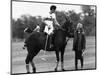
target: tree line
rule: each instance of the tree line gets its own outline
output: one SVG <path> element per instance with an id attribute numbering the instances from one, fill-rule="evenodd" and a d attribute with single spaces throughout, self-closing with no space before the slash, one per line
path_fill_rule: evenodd
<path id="1" fill-rule="evenodd" d="M 81 8 L 83 12 L 79 13 L 77 13 L 73 10 L 69 10 L 68 12 L 62 11 L 57 11 L 56 14 L 57 18 L 56 16 L 58 22 L 59 22 L 60 25 L 64 25 L 62 24 L 66 21 L 65 17 L 71 20 L 75 28 L 78 22 L 81 22 L 83 24 L 85 31 L 86 35 L 89 36 L 94 36 L 96 31 L 95 28 L 96 30 L 96 14 L 95 9 L 92 8 L 92 6 L 82 6 Z M 15 38 L 24 39 L 25 35 L 24 37 L 24 30 L 27 26 L 28 27 L 33 30 L 38 24 L 41 28 L 45 25 L 44 24 L 42 20 L 44 19 L 40 16 L 36 16 L 26 15 L 22 15 L 21 17 L 16 19 L 17 20 L 13 19 L 12 18 L 11 30 L 12 34 L 12 38 Z M 83 20 L 80 20 L 80 18 L 82 15 Z"/>

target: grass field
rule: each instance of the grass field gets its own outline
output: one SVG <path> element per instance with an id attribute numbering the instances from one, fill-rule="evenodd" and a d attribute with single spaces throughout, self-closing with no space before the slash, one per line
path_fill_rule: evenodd
<path id="1" fill-rule="evenodd" d="M 25 63 L 25 59 L 27 55 L 27 50 L 23 50 L 22 48 L 24 43 L 22 42 L 12 42 L 12 61 L 11 59 L 12 65 L 12 71 L 13 75 L 15 73 L 24 73 L 26 72 Z M 40 72 L 53 71 L 56 65 L 56 57 L 54 52 L 46 52 L 46 56 L 45 56 L 47 60 L 48 61 L 44 61 L 40 59 L 44 56 L 44 55 L 43 51 L 39 51 L 41 52 L 34 58 L 34 62 L 36 66 L 37 70 L 37 72 Z M 86 40 L 86 50 L 84 56 L 84 65 L 83 69 L 95 69 L 96 67 L 96 60 L 95 62 L 96 56 L 96 51 L 95 47 L 96 49 L 95 41 L 95 37 L 87 37 Z M 72 50 L 72 39 L 70 39 L 68 43 L 68 44 L 65 49 L 64 60 L 64 66 L 65 70 L 75 70 L 74 61 L 74 56 L 75 56 L 73 51 Z M 59 63 L 59 65 L 59 71 L 61 68 Z M 80 69 L 80 64 L 78 65 L 79 67 Z"/>

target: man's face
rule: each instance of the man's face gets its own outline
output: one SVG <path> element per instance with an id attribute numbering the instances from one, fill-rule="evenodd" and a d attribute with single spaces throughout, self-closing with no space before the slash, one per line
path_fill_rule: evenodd
<path id="1" fill-rule="evenodd" d="M 54 13 L 56 11 L 53 9 L 52 8 L 51 13 Z"/>

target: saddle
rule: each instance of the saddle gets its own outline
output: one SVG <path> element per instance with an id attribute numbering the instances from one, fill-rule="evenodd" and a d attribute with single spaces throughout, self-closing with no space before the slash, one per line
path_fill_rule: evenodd
<path id="1" fill-rule="evenodd" d="M 55 34 L 57 30 L 61 29 L 62 30 L 64 29 L 61 27 L 57 28 L 56 30 L 56 27 L 54 31 L 53 29 L 53 33 L 47 36 L 50 36 L 48 38 L 50 39 L 48 39 L 50 43 L 50 48 L 54 47 Z"/>
<path id="2" fill-rule="evenodd" d="M 66 31 L 61 27 L 58 26 L 54 27 L 53 33 L 49 34 L 48 35 L 45 31 L 45 33 L 47 37 L 46 39 L 47 43 L 47 47 L 48 47 L 47 51 L 50 50 L 48 51 L 53 51 L 54 47 L 55 33 L 56 35 L 57 30 L 59 30 L 60 29 Z M 46 44 L 45 45 L 46 47 Z"/>

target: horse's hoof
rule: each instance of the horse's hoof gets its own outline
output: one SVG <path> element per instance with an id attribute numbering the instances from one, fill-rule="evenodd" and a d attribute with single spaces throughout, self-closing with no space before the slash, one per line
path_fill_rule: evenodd
<path id="1" fill-rule="evenodd" d="M 34 68 L 33 71 L 33 73 L 36 73 L 36 68 Z"/>
<path id="2" fill-rule="evenodd" d="M 36 73 L 34 70 L 32 73 Z"/>
<path id="3" fill-rule="evenodd" d="M 81 66 L 81 69 L 83 69 L 83 66 Z"/>
<path id="4" fill-rule="evenodd" d="M 27 74 L 30 74 L 30 72 L 27 72 Z"/>
<path id="5" fill-rule="evenodd" d="M 65 71 L 65 69 L 62 69 L 62 71 Z"/>
<path id="6" fill-rule="evenodd" d="M 56 67 L 54 71 L 57 72 L 57 71 Z"/>
<path id="7" fill-rule="evenodd" d="M 75 70 L 78 70 L 78 68 L 75 68 Z"/>

